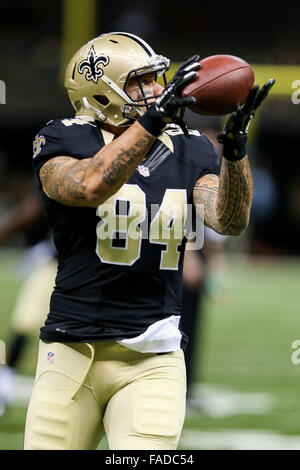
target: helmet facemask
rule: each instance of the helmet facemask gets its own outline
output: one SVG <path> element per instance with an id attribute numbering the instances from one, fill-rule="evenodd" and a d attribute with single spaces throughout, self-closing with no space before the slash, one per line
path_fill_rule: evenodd
<path id="1" fill-rule="evenodd" d="M 145 94 L 145 92 L 141 80 L 145 74 L 151 73 L 155 73 L 155 82 L 158 76 L 163 76 L 164 86 L 166 86 L 167 82 L 165 73 L 168 68 L 168 64 L 166 62 L 160 61 L 160 59 L 165 60 L 165 58 L 157 55 L 157 64 L 155 67 L 151 66 L 140 67 L 129 72 L 124 86 L 124 90 L 128 97 L 128 102 L 124 104 L 122 109 L 124 117 L 131 119 L 135 119 L 140 116 L 147 110 L 151 107 L 152 103 L 162 94 L 153 95 Z M 128 84 L 131 79 L 135 79 L 137 82 L 141 96 L 141 98 L 135 100 L 131 97 L 127 91 Z"/>

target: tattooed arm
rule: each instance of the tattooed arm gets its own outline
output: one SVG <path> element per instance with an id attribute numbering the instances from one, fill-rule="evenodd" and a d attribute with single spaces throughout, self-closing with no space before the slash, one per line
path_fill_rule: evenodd
<path id="1" fill-rule="evenodd" d="M 154 142 L 156 138 L 148 132 L 137 122 L 136 122 L 120 136 L 108 144 L 103 147 L 91 158 L 80 160 L 71 157 L 63 156 L 54 157 L 43 165 L 40 170 L 40 177 L 43 187 L 44 192 L 51 198 L 62 204 L 73 206 L 97 207 L 118 190 L 129 178 L 133 173 L 140 162 L 144 159 Z"/>
<path id="2" fill-rule="evenodd" d="M 247 226 L 249 222 L 249 218 L 253 195 L 253 185 L 251 172 L 247 155 L 240 160 L 232 162 L 227 160 L 223 157 L 222 161 L 220 177 L 212 174 L 203 176 L 195 184 L 193 196 L 195 205 L 200 204 L 204 204 L 204 220 L 205 224 L 220 234 L 229 235 L 239 235 Z"/>

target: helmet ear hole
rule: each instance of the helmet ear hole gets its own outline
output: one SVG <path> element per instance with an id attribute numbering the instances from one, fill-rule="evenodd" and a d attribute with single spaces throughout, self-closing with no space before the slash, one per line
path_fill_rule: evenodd
<path id="1" fill-rule="evenodd" d="M 107 106 L 109 104 L 109 100 L 106 96 L 102 95 L 94 95 L 93 98 L 99 103 L 104 106 Z"/>
<path id="2" fill-rule="evenodd" d="M 81 110 L 82 106 L 81 102 L 79 101 L 81 100 L 78 100 L 73 103 L 74 107 L 77 112 Z"/>

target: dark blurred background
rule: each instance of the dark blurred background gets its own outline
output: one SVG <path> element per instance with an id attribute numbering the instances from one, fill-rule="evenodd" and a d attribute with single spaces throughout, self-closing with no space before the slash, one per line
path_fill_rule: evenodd
<path id="1" fill-rule="evenodd" d="M 169 0 L 147 2 L 108 2 L 92 0 L 12 1 L 2 0 L 0 8 L 0 79 L 6 83 L 6 104 L 0 104 L 0 213 L 22 199 L 31 189 L 32 177 L 31 158 L 33 137 L 48 120 L 73 116 L 73 110 L 63 86 L 63 72 L 66 61 L 86 41 L 104 32 L 121 30 L 135 33 L 148 41 L 157 52 L 167 56 L 174 62 L 181 62 L 194 53 L 200 53 L 201 57 L 222 53 L 240 56 L 250 63 L 259 72 L 262 66 L 268 66 L 262 76 L 269 78 L 273 75 L 277 80 L 274 90 L 260 111 L 251 130 L 249 149 L 255 184 L 255 195 L 250 226 L 247 235 L 247 249 L 250 253 L 268 255 L 298 255 L 300 251 L 298 236 L 300 224 L 300 135 L 299 128 L 300 106 L 292 103 L 292 82 L 300 79 L 300 42 L 299 29 L 300 5 L 285 2 L 284 9 L 281 4 L 263 5 L 245 4 L 241 7 L 226 3 L 204 2 L 173 3 Z M 189 112 L 187 118 L 192 125 L 201 129 L 213 128 L 220 131 L 224 118 L 209 118 Z M 22 245 L 24 239 L 17 237 L 10 243 Z"/>

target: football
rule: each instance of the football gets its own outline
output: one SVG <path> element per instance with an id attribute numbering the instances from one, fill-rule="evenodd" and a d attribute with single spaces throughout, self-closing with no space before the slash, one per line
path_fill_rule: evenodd
<path id="1" fill-rule="evenodd" d="M 238 57 L 230 55 L 214 55 L 200 60 L 202 67 L 198 70 L 196 79 L 187 85 L 182 91 L 182 96 L 187 97 L 192 96 L 196 99 L 196 103 L 189 107 L 191 110 L 199 114 L 215 116 L 231 113 L 237 106 L 243 104 L 246 100 L 248 95 L 254 84 L 254 72 L 251 66 L 244 60 Z"/>

